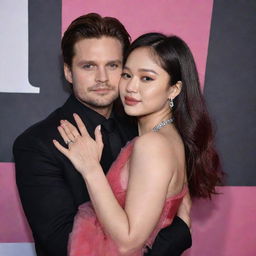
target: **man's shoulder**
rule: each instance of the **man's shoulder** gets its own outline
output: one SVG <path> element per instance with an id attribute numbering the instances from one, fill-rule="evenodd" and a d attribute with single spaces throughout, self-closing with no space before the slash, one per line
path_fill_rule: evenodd
<path id="1" fill-rule="evenodd" d="M 23 132 L 15 139 L 14 146 L 17 145 L 21 144 L 34 143 L 35 141 L 39 142 L 41 140 L 45 140 L 45 139 L 53 136 L 58 134 L 57 127 L 59 123 L 61 116 L 61 108 L 58 108 L 49 115 L 44 119 L 34 124 L 28 128 Z"/>

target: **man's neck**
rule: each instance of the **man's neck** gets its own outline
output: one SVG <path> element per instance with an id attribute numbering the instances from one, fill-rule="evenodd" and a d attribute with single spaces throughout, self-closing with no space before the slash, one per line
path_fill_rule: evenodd
<path id="1" fill-rule="evenodd" d="M 92 108 L 89 106 L 87 107 L 89 107 L 99 114 L 103 116 L 107 119 L 110 117 L 112 111 L 113 105 L 113 103 L 110 107 L 104 108 Z"/>
<path id="2" fill-rule="evenodd" d="M 113 106 L 113 102 L 111 105 L 104 107 L 96 107 L 81 101 L 77 98 L 76 98 L 80 103 L 96 112 L 101 115 L 105 117 L 107 120 L 110 116 L 112 111 Z"/>

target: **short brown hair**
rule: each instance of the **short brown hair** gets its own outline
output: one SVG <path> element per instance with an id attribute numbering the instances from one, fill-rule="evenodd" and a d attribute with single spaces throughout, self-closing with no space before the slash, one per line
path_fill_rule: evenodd
<path id="1" fill-rule="evenodd" d="M 91 38 L 100 38 L 103 36 L 112 37 L 118 39 L 121 43 L 123 47 L 123 53 L 125 54 L 130 44 L 130 36 L 121 22 L 115 18 L 111 17 L 103 17 L 96 13 L 89 13 L 89 14 L 81 16 L 74 20 L 69 26 L 65 32 L 61 43 L 63 59 L 66 64 L 70 66 L 72 65 L 72 60 L 74 56 L 74 47 L 75 43 L 82 39 Z"/>

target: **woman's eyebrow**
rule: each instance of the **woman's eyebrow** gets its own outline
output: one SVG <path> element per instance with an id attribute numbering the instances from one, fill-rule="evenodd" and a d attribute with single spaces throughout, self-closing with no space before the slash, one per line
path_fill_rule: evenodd
<path id="1" fill-rule="evenodd" d="M 138 68 L 138 71 L 143 72 L 149 72 L 153 73 L 157 75 L 159 75 L 157 72 L 151 69 L 144 68 L 140 68 L 139 70 Z M 128 67 L 126 66 L 125 65 L 123 69 L 126 69 L 130 71 L 132 70 Z"/>
<path id="2" fill-rule="evenodd" d="M 151 69 L 141 68 L 140 67 L 139 71 L 144 72 L 149 72 L 153 73 L 157 75 L 160 75 L 155 71 Z"/>

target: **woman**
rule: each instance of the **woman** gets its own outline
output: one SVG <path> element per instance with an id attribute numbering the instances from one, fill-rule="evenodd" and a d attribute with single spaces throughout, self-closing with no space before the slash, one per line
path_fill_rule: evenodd
<path id="1" fill-rule="evenodd" d="M 86 203 L 80 207 L 70 239 L 69 250 L 71 255 L 131 255 L 142 255 L 146 246 L 151 246 L 159 230 L 170 224 L 183 198 L 189 189 L 191 195 L 199 197 L 210 197 L 215 191 L 215 185 L 220 181 L 219 162 L 218 156 L 213 147 L 213 136 L 210 122 L 199 86 L 198 76 L 192 54 L 186 44 L 180 38 L 173 36 L 168 37 L 158 33 L 150 33 L 141 36 L 133 42 L 127 55 L 120 83 L 120 95 L 125 111 L 129 115 L 137 117 L 138 123 L 139 136 L 131 141 L 120 153 L 106 177 L 103 172 L 99 163 L 103 146 L 99 126 L 95 131 L 95 141 L 89 136 L 79 116 L 74 115 L 79 131 L 67 121 L 63 121 L 61 125 L 63 129 L 62 136 L 65 141 L 72 141 L 67 150 L 54 140 L 55 146 L 71 161 L 84 178 L 91 198 L 91 203 Z"/>

